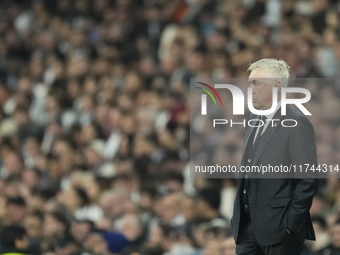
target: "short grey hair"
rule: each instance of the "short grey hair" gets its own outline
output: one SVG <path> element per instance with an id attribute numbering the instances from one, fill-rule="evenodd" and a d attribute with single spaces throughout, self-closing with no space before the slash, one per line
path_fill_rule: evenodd
<path id="1" fill-rule="evenodd" d="M 280 82 L 283 87 L 287 87 L 288 83 L 288 80 L 290 76 L 289 70 L 290 68 L 288 64 L 283 60 L 281 59 L 279 60 L 271 58 L 269 59 L 262 59 L 255 62 L 250 65 L 247 71 L 250 72 L 256 69 L 264 69 L 269 79 L 270 78 L 279 79 Z"/>

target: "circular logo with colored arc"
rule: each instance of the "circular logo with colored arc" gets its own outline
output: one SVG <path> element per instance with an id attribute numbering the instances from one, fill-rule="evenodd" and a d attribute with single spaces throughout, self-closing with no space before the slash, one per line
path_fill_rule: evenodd
<path id="1" fill-rule="evenodd" d="M 222 107 L 222 102 L 220 97 L 216 90 L 211 86 L 207 84 L 200 82 L 196 82 L 198 83 L 204 86 L 205 86 L 211 90 L 217 97 L 218 98 L 221 105 Z M 197 87 L 197 88 L 202 90 L 206 92 L 213 100 L 215 104 L 216 105 L 217 105 L 216 101 L 214 97 L 210 91 L 206 89 L 199 87 Z"/>

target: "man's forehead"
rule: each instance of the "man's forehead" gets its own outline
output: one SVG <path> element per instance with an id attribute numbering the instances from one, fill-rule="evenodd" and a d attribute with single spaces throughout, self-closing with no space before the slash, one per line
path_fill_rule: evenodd
<path id="1" fill-rule="evenodd" d="M 255 79 L 260 79 L 267 78 L 266 71 L 264 69 L 260 68 L 255 68 L 257 69 L 252 70 L 249 76 L 248 82 L 249 81 L 251 81 Z"/>

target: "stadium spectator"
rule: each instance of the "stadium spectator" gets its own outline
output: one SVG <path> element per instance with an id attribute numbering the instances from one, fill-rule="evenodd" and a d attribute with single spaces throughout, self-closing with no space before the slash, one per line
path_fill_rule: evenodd
<path id="1" fill-rule="evenodd" d="M 24 228 L 18 225 L 11 225 L 4 227 L 1 232 L 0 239 L 1 248 L 0 253 L 3 254 L 13 253 L 16 254 L 27 254 L 27 237 L 26 232 Z"/>
<path id="2" fill-rule="evenodd" d="M 239 166 L 244 129 L 229 129 L 223 134 L 213 134 L 201 120 L 191 121 L 193 106 L 190 95 L 190 78 L 246 78 L 249 64 L 263 58 L 282 58 L 287 61 L 293 78 L 338 78 L 340 63 L 339 2 L 334 0 L 303 1 L 299 0 L 227 0 L 74 0 L 2 0 L 0 4 L 0 230 L 17 223 L 26 227 L 29 248 L 34 255 L 115 254 L 121 255 L 206 254 L 234 254 L 234 244 L 228 233 L 236 185 L 235 179 L 220 180 L 190 177 L 191 154 L 203 146 L 208 147 L 214 163 Z M 317 79 L 304 85 L 313 95 L 306 106 L 314 114 L 309 117 L 314 127 L 319 163 L 335 166 L 340 163 L 340 88 L 336 79 L 333 86 Z M 305 255 L 318 255 L 330 251 L 336 254 L 340 198 L 339 174 L 335 170 L 328 179 L 323 180 L 311 210 L 317 235 L 317 243 L 306 243 Z M 226 221 L 226 226 L 210 232 L 212 222 L 217 219 Z M 224 106 L 228 115 L 232 105 L 230 99 Z M 201 139 L 192 139 L 198 133 Z M 216 140 L 220 146 L 212 146 Z"/>
<path id="3" fill-rule="evenodd" d="M 9 197 L 7 198 L 6 209 L 6 219 L 5 223 L 9 225 L 16 224 L 21 225 L 19 224 L 23 224 L 26 212 L 26 203 L 23 197 L 18 196 L 16 197 Z"/>

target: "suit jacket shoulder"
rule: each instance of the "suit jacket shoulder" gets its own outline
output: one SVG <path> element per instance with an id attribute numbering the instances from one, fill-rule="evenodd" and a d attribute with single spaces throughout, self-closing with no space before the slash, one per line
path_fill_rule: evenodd
<path id="1" fill-rule="evenodd" d="M 291 117 L 297 119 L 307 119 L 309 121 L 308 119 L 301 111 L 290 105 L 287 105 L 286 108 L 286 117 Z"/>

